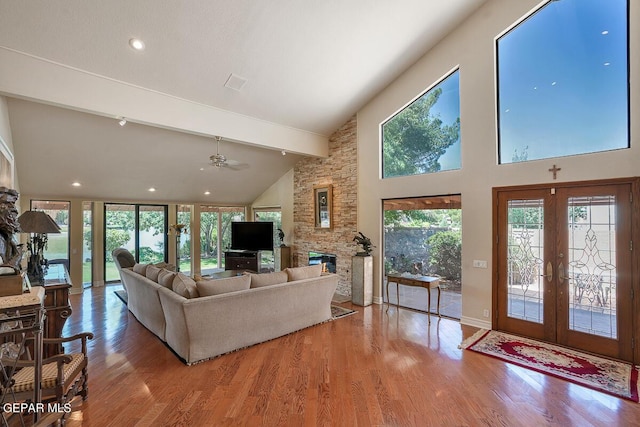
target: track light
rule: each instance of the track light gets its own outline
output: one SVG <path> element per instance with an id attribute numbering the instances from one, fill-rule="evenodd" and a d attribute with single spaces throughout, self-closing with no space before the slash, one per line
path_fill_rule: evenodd
<path id="1" fill-rule="evenodd" d="M 287 154 L 285 150 L 282 150 L 281 153 L 283 156 L 287 156 L 285 155 Z"/>
<path id="2" fill-rule="evenodd" d="M 121 127 L 125 126 L 127 122 L 128 121 L 124 118 L 121 118 L 119 122 L 118 122 Z"/>

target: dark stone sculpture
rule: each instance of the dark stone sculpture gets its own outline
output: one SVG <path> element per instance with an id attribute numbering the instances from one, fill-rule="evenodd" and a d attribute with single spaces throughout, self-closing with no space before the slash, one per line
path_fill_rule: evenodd
<path id="1" fill-rule="evenodd" d="M 278 228 L 277 230 L 278 232 L 278 236 L 280 243 L 280 247 L 285 247 L 284 240 L 285 234 L 282 229 Z"/>
<path id="2" fill-rule="evenodd" d="M 368 237 L 364 236 L 362 232 L 359 232 L 359 235 L 355 236 L 353 240 L 358 245 L 362 245 L 362 252 L 357 252 L 355 256 L 370 256 L 372 251 L 375 246 L 373 246 L 371 241 Z"/>
<path id="3" fill-rule="evenodd" d="M 14 234 L 21 232 L 20 226 L 17 220 L 18 212 L 15 204 L 18 198 L 19 194 L 16 190 L 0 187 L 0 256 L 2 260 L 0 264 L 13 267 L 19 271 L 22 257 L 22 250 L 20 246 L 15 243 Z"/>

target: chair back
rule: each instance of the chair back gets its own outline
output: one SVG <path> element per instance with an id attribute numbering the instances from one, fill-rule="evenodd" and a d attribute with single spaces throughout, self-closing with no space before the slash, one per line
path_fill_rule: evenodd
<path id="1" fill-rule="evenodd" d="M 134 257 L 128 249 L 122 248 L 118 248 L 112 251 L 112 257 L 115 263 L 118 270 L 120 270 L 123 268 L 129 268 L 134 266 L 136 262 Z"/>

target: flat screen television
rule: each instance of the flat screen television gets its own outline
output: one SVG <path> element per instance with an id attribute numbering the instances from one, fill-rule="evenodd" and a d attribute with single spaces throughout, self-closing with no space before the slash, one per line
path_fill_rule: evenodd
<path id="1" fill-rule="evenodd" d="M 274 243 L 274 227 L 273 222 L 231 222 L 231 250 L 238 250 L 259 251 L 264 250 L 273 251 Z"/>

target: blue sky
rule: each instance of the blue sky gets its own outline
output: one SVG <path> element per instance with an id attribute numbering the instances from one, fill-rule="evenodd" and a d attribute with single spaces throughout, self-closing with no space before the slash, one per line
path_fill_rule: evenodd
<path id="1" fill-rule="evenodd" d="M 624 148 L 628 147 L 627 13 L 625 0 L 561 0 L 548 4 L 498 41 L 499 110 L 501 163 L 511 162 L 515 151 L 522 152 L 526 146 L 529 160 Z"/>

